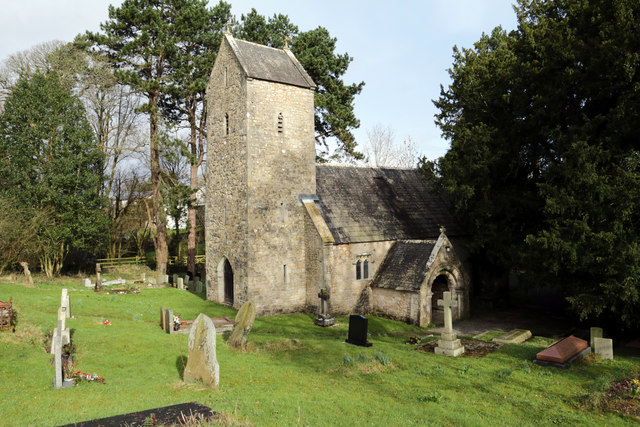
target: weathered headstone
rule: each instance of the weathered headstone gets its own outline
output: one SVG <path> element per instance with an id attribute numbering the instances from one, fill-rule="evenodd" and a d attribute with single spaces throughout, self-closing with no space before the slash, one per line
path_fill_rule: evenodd
<path id="1" fill-rule="evenodd" d="M 165 310 L 161 307 L 160 308 L 160 324 L 164 332 L 165 331 L 166 333 L 166 314 Z"/>
<path id="2" fill-rule="evenodd" d="M 334 325 L 335 321 L 333 317 L 328 314 L 328 306 L 327 302 L 330 298 L 329 292 L 324 288 L 322 288 L 318 295 L 321 301 L 320 306 L 320 312 L 314 322 L 317 326 L 328 327 Z"/>
<path id="3" fill-rule="evenodd" d="M 102 288 L 101 271 L 101 267 L 100 263 L 96 263 L 96 281 L 94 290 L 97 292 L 99 292 Z"/>
<path id="4" fill-rule="evenodd" d="M 593 350 L 594 348 L 594 339 L 597 338 L 602 338 L 603 336 L 603 329 L 599 327 L 591 327 L 590 330 L 590 348 L 591 346 Z"/>
<path id="5" fill-rule="evenodd" d="M 190 277 L 189 275 L 185 275 L 184 278 L 184 285 L 188 285 L 188 284 L 190 281 Z"/>
<path id="6" fill-rule="evenodd" d="M 57 328 L 61 337 L 61 341 L 63 346 L 70 343 L 70 332 L 68 328 L 66 328 L 66 307 L 60 307 L 58 313 L 58 326 Z"/>
<path id="7" fill-rule="evenodd" d="M 355 315 L 350 315 L 349 322 L 348 338 L 347 338 L 346 342 L 355 345 L 366 347 L 372 346 L 371 342 L 367 341 L 368 329 L 368 320 L 365 316 L 361 315 L 357 315 L 353 314 Z"/>
<path id="8" fill-rule="evenodd" d="M 550 365 L 562 368 L 566 368 L 576 359 L 584 356 L 590 353 L 591 350 L 586 341 L 572 335 L 559 341 L 541 352 L 537 353 L 536 358 L 533 362 L 542 366 Z"/>
<path id="9" fill-rule="evenodd" d="M 166 309 L 165 314 L 165 318 L 166 322 L 165 324 L 166 330 L 165 328 L 166 333 L 171 334 L 175 333 L 174 332 L 174 317 L 172 309 Z"/>
<path id="10" fill-rule="evenodd" d="M 188 354 L 188 361 L 184 373 L 184 382 L 190 382 L 201 381 L 206 385 L 212 387 L 217 387 L 219 383 L 219 366 L 216 356 L 216 329 L 214 324 L 210 318 L 201 313 L 196 319 L 193 324 L 189 335 Z"/>
<path id="11" fill-rule="evenodd" d="M 444 308 L 444 317 L 445 329 L 438 341 L 437 347 L 434 348 L 434 353 L 444 355 L 456 357 L 464 353 L 465 349 L 461 344 L 461 341 L 457 337 L 453 330 L 452 323 L 452 316 L 451 307 L 457 307 L 457 301 L 451 299 L 451 292 L 445 291 L 443 294 L 443 299 L 439 299 L 436 303 Z"/>
<path id="12" fill-rule="evenodd" d="M 65 288 L 62 289 L 61 300 L 61 307 L 63 307 L 66 309 L 65 312 L 65 316 L 66 318 L 70 318 L 70 301 L 68 293 L 68 290 Z"/>
<path id="13" fill-rule="evenodd" d="M 492 341 L 502 344 L 519 344 L 527 340 L 532 337 L 532 333 L 528 330 L 519 329 L 515 329 L 508 332 L 493 339 Z"/>
<path id="14" fill-rule="evenodd" d="M 245 346 L 247 342 L 249 332 L 255 320 L 256 312 L 254 305 L 251 301 L 247 301 L 243 305 L 236 316 L 232 332 L 227 342 L 227 344 L 237 348 L 241 348 Z"/>
<path id="15" fill-rule="evenodd" d="M 177 280 L 177 288 L 181 290 L 185 289 L 184 288 L 184 285 L 183 278 L 180 278 L 180 276 Z"/>
<path id="16" fill-rule="evenodd" d="M 56 389 L 62 388 L 63 381 L 62 358 L 62 349 L 61 340 L 60 336 L 54 336 L 52 344 L 53 348 L 54 360 L 54 375 L 53 382 Z"/>
<path id="17" fill-rule="evenodd" d="M 152 285 L 156 285 L 156 279 L 154 278 L 149 278 L 148 281 L 148 283 Z"/>
<path id="18" fill-rule="evenodd" d="M 201 294 L 202 292 L 202 282 L 198 279 L 200 278 L 196 277 L 195 282 L 195 291 L 197 294 Z"/>
<path id="19" fill-rule="evenodd" d="M 602 359 L 609 360 L 613 360 L 613 346 L 612 339 L 607 338 L 595 337 L 593 340 L 593 350 L 595 354 L 599 355 Z"/>
<path id="20" fill-rule="evenodd" d="M 89 278 L 84 278 L 83 281 L 83 286 L 88 287 L 92 287 L 94 286 Z"/>

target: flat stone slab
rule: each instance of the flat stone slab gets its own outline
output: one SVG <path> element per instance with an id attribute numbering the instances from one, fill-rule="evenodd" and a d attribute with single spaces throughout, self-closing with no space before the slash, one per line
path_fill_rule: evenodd
<path id="1" fill-rule="evenodd" d="M 503 344 L 519 344 L 531 338 L 533 334 L 529 330 L 519 329 L 514 329 L 504 334 L 496 337 L 491 341 Z"/>
<path id="2" fill-rule="evenodd" d="M 591 347 L 588 347 L 583 350 L 572 357 L 563 363 L 559 363 L 548 361 L 538 359 L 534 359 L 532 363 L 542 366 L 551 366 L 563 369 L 567 369 L 572 363 L 574 361 L 577 359 L 588 356 L 591 352 Z"/>
<path id="3" fill-rule="evenodd" d="M 567 362 L 575 356 L 589 347 L 587 341 L 581 339 L 572 335 L 559 341 L 541 352 L 537 353 L 536 358 L 538 360 L 562 364 Z"/>
<path id="4" fill-rule="evenodd" d="M 180 425 L 184 422 L 183 417 L 188 419 L 188 417 L 193 416 L 198 417 L 201 422 L 204 420 L 209 421 L 216 415 L 216 412 L 205 406 L 196 402 L 191 402 L 130 413 L 121 415 L 65 425 L 60 427 L 113 427 L 126 426 L 161 425 Z"/>

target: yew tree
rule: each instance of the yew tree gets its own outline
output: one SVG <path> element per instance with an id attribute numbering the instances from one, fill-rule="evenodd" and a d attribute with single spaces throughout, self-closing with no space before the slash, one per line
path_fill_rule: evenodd
<path id="1" fill-rule="evenodd" d="M 29 226 L 24 229 L 35 242 L 31 247 L 39 261 L 42 269 L 50 277 L 59 272 L 69 251 L 74 250 L 95 253 L 108 230 L 105 198 L 100 196 L 100 189 L 103 183 L 103 167 L 104 155 L 97 146 L 82 103 L 63 85 L 55 72 L 44 74 L 37 72 L 29 77 L 21 77 L 11 90 L 0 115 L 0 197 L 13 207 L 13 215 L 21 212 L 23 219 L 37 217 L 37 221 L 23 221 Z"/>
<path id="2" fill-rule="evenodd" d="M 423 161 L 423 170 L 450 195 L 472 239 L 471 248 L 477 260 L 496 277 L 517 274 L 525 284 L 552 284 L 564 295 L 580 318 L 607 321 L 618 326 L 632 328 L 640 326 L 640 317 L 634 314 L 640 309 L 640 196 L 637 190 L 640 179 L 640 42 L 640 3 L 634 0 L 552 0 L 521 1 L 517 6 L 518 28 L 508 34 L 499 28 L 481 38 L 471 49 L 454 49 L 454 62 L 450 72 L 452 82 L 435 102 L 440 111 L 435 119 L 452 146 L 444 157 L 434 162 Z"/>

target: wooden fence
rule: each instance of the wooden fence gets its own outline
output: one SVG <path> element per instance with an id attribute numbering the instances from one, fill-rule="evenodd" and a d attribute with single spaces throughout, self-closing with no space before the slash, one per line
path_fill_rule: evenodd
<path id="1" fill-rule="evenodd" d="M 133 257 L 110 258 L 98 259 L 95 261 L 100 264 L 102 268 L 107 268 L 121 265 L 142 264 L 146 264 L 146 258 L 137 256 Z"/>

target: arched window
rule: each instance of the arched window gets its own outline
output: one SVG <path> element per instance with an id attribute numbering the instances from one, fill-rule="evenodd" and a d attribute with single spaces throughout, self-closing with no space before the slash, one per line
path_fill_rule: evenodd
<path id="1" fill-rule="evenodd" d="M 356 280 L 360 280 L 361 278 L 361 262 L 359 259 L 356 263 Z"/>
<path id="2" fill-rule="evenodd" d="M 283 133 L 283 115 L 281 112 L 278 114 L 277 127 L 278 133 Z"/>
<path id="3" fill-rule="evenodd" d="M 363 279 L 368 279 L 369 277 L 369 264 L 368 260 L 364 260 L 363 265 L 363 274 L 362 272 Z"/>

